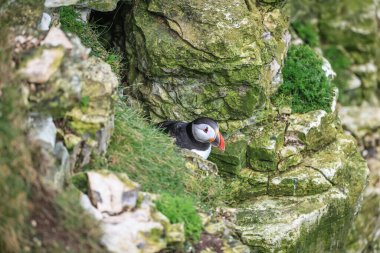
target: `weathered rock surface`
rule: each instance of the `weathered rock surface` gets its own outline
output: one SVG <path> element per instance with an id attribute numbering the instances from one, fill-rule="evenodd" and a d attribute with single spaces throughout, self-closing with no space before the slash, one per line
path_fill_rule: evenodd
<path id="1" fill-rule="evenodd" d="M 338 252 L 343 248 L 347 234 L 355 215 L 358 210 L 362 192 L 366 182 L 368 173 L 366 163 L 357 152 L 355 142 L 352 138 L 340 135 L 337 143 L 331 143 L 325 153 L 340 150 L 340 154 L 334 154 L 329 157 L 318 153 L 313 156 L 328 160 L 326 164 L 316 168 L 308 165 L 307 161 L 301 164 L 305 167 L 296 167 L 285 173 L 270 178 L 268 189 L 268 195 L 288 196 L 290 197 L 281 197 L 261 196 L 245 202 L 235 210 L 237 229 L 241 234 L 242 241 L 249 245 L 257 252 L 294 252 L 298 251 L 307 252 Z"/>
<path id="2" fill-rule="evenodd" d="M 243 0 L 239 0 L 229 3 L 222 0 L 201 2 L 192 0 L 177 2 L 155 0 L 149 2 L 137 1 L 126 19 L 126 33 L 129 62 L 129 81 L 133 88 L 134 96 L 144 102 L 153 120 L 172 119 L 190 120 L 200 115 L 210 116 L 219 121 L 245 121 L 252 117 L 254 112 L 267 104 L 271 89 L 271 82 L 279 72 L 288 43 L 286 19 L 279 6 L 268 12 L 264 11 L 265 8 L 252 10 Z"/>
<path id="3" fill-rule="evenodd" d="M 89 8 L 94 10 L 101 11 L 111 11 L 115 9 L 117 5 L 117 3 L 121 0 L 46 0 L 45 3 L 45 7 L 50 8 L 63 6 L 76 5 Z"/>
<path id="4" fill-rule="evenodd" d="M 346 247 L 346 252 L 378 252 L 380 248 L 380 184 L 379 186 L 380 174 L 380 123 L 379 119 L 380 107 L 363 106 L 359 107 L 352 106 L 340 108 L 339 112 L 344 128 L 353 134 L 356 138 L 360 146 L 362 153 L 366 159 L 370 170 L 369 183 L 364 193 L 362 207 L 350 232 Z"/>
<path id="5" fill-rule="evenodd" d="M 68 36 L 58 28 L 52 27 L 45 37 L 36 37 L 29 35 L 21 35 L 16 37 L 17 45 L 20 51 L 20 66 L 17 72 L 31 85 L 25 86 L 23 99 L 28 107 L 31 117 L 28 136 L 31 144 L 38 146 L 41 169 L 46 174 L 45 178 L 57 188 L 61 188 L 75 167 L 80 167 L 88 164 L 91 153 L 105 154 L 113 129 L 113 98 L 119 81 L 108 64 L 94 57 L 88 57 L 89 50 L 82 45 L 78 38 Z M 23 52 L 28 48 L 28 53 Z M 62 142 L 56 143 L 56 139 Z"/>
<path id="6" fill-rule="evenodd" d="M 226 153 L 213 152 L 209 159 L 217 164 L 219 171 L 228 178 L 235 226 L 243 242 L 256 252 L 326 252 L 336 252 L 341 250 L 354 216 L 358 209 L 368 172 L 366 164 L 357 151 L 355 141 L 343 133 L 335 114 L 336 95 L 331 105 L 332 113 L 319 110 L 301 114 L 293 114 L 288 110 L 281 110 L 281 115 L 270 107 L 270 97 L 281 82 L 281 69 L 290 38 L 288 31 L 287 17 L 281 1 L 262 1 L 257 5 L 249 1 L 206 1 L 202 2 L 189 0 L 176 3 L 154 0 L 149 2 L 137 0 L 125 19 L 126 47 L 130 65 L 128 79 L 134 98 L 140 101 L 153 120 L 170 119 L 190 120 L 202 115 L 214 118 L 219 122 L 222 130 L 228 133 Z M 330 79 L 334 73 L 326 62 L 324 69 Z"/>
<path id="7" fill-rule="evenodd" d="M 165 248 L 168 242 L 184 242 L 185 237 L 183 224 L 170 224 L 168 218 L 156 210 L 149 194 L 139 192 L 137 184 L 129 179 L 126 174 L 114 174 L 107 171 L 92 171 L 87 173 L 88 187 L 88 196 L 83 194 L 81 200 L 82 206 L 100 222 L 103 231 L 103 235 L 101 241 L 109 251 L 117 253 L 123 253 L 127 252 L 134 253 L 152 253 L 157 252 Z"/>

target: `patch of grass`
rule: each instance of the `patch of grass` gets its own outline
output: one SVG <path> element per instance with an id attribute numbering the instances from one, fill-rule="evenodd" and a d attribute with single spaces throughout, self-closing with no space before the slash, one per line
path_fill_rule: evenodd
<path id="1" fill-rule="evenodd" d="M 158 210 L 164 214 L 169 219 L 172 224 L 177 223 L 184 223 L 185 227 L 185 232 L 187 239 L 195 240 L 195 242 L 199 241 L 201 232 L 203 227 L 201 220 L 194 206 L 194 202 L 189 198 L 184 197 L 180 196 L 174 196 L 167 194 L 162 194 L 159 199 L 155 202 Z"/>
<path id="2" fill-rule="evenodd" d="M 172 194 L 182 194 L 185 190 L 185 180 L 186 176 L 184 159 L 179 155 L 171 139 L 156 128 L 150 125 L 135 112 L 128 107 L 122 102 L 118 100 L 115 110 L 115 128 L 108 151 L 107 160 L 97 159 L 97 164 L 100 168 L 106 166 L 109 170 L 117 172 L 126 172 L 131 179 L 140 183 L 143 190 L 151 192 L 168 192 Z"/>
<path id="3" fill-rule="evenodd" d="M 73 6 L 64 6 L 59 8 L 60 21 L 62 30 L 75 34 L 80 38 L 83 45 L 91 49 L 90 55 L 92 55 L 100 58 L 106 62 L 111 65 L 112 70 L 119 76 L 122 69 L 122 55 L 115 50 L 107 51 L 104 47 L 100 41 L 101 39 L 101 35 L 95 28 L 93 24 L 87 23 L 80 19 L 80 15 Z"/>
<path id="4" fill-rule="evenodd" d="M 18 99 L 19 95 L 19 91 L 15 88 L 18 80 L 8 80 L 5 78 L 0 91 L 0 186 L 0 190 L 2 194 L 0 198 L 0 251 L 14 253 L 21 252 L 24 242 L 26 223 L 28 212 L 27 193 L 29 188 L 29 184 L 27 180 L 35 180 L 35 174 L 31 167 L 31 163 L 28 150 L 25 145 L 25 140 L 20 127 L 24 122 L 23 116 L 24 114 L 22 102 Z M 6 70 L 9 65 L 0 61 L 0 69 Z"/>
<path id="5" fill-rule="evenodd" d="M 297 34 L 304 42 L 312 47 L 316 47 L 320 45 L 320 39 L 318 33 L 318 32 L 314 26 L 308 23 L 300 22 L 301 21 L 297 21 L 291 24 Z"/>
<path id="6" fill-rule="evenodd" d="M 322 70 L 323 60 L 308 46 L 303 45 L 299 46 L 292 46 L 289 50 L 283 71 L 283 75 L 284 83 L 279 88 L 272 100 L 273 104 L 278 107 L 289 106 L 292 108 L 292 112 L 297 113 L 305 113 L 310 111 L 322 109 L 328 112 L 331 111 L 330 105 L 331 105 L 333 94 L 333 86 L 326 76 L 324 71 Z"/>
<path id="7" fill-rule="evenodd" d="M 222 200 L 223 186 L 223 181 L 220 177 L 210 176 L 207 177 L 187 169 L 185 165 L 185 160 L 181 155 L 177 146 L 173 143 L 173 139 L 150 124 L 123 102 L 119 99 L 116 103 L 115 114 L 115 128 L 106 157 L 94 157 L 91 164 L 84 169 L 86 170 L 101 169 L 106 169 L 111 171 L 128 173 L 129 178 L 139 183 L 144 191 L 156 193 L 166 193 L 174 195 L 186 195 L 206 208 L 217 205 Z M 76 185 L 84 185 L 79 182 L 75 182 Z"/>

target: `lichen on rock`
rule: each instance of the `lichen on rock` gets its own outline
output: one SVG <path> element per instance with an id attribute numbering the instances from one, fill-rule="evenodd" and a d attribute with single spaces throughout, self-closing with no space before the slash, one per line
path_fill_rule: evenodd
<path id="1" fill-rule="evenodd" d="M 243 120 L 252 117 L 254 111 L 266 105 L 268 94 L 270 90 L 271 63 L 275 58 L 280 65 L 286 48 L 286 41 L 282 39 L 286 31 L 286 24 L 279 8 L 270 13 L 250 12 L 244 1 L 238 1 L 226 5 L 225 1 L 209 1 L 203 2 L 191 1 L 172 3 L 157 0 L 147 3 L 138 0 L 126 19 L 126 34 L 129 63 L 129 83 L 133 86 L 134 96 L 142 100 L 147 105 L 150 116 L 155 120 L 170 119 L 190 120 L 200 114 L 215 118 L 220 121 L 237 120 Z M 268 27 L 259 25 L 266 14 L 268 19 Z"/>

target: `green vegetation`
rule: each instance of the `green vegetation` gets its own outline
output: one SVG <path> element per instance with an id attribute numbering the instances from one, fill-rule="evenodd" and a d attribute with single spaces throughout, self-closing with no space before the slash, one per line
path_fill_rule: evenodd
<path id="1" fill-rule="evenodd" d="M 292 46 L 289 50 L 283 71 L 283 75 L 284 83 L 279 88 L 272 100 L 273 104 L 278 107 L 289 106 L 292 108 L 292 112 L 297 113 L 305 113 L 310 111 L 322 109 L 328 112 L 331 111 L 330 107 L 333 95 L 333 86 L 327 78 L 322 68 L 323 60 L 308 46 L 303 45 L 301 46 Z"/>
<path id="2" fill-rule="evenodd" d="M 185 161 L 169 136 L 147 122 L 120 99 L 116 102 L 115 111 L 115 128 L 106 157 L 97 157 L 94 161 L 87 169 L 106 169 L 117 172 L 124 172 L 128 174 L 129 178 L 139 183 L 144 191 L 156 193 L 167 193 L 175 195 L 187 195 L 194 200 L 207 206 L 213 205 L 220 200 L 223 184 L 222 178 L 216 177 L 206 177 L 201 175 L 186 168 Z"/>
<path id="3" fill-rule="evenodd" d="M 101 39 L 101 34 L 97 33 L 94 25 L 91 25 L 82 21 L 79 14 L 73 6 L 64 6 L 59 9 L 61 27 L 65 32 L 69 32 L 78 35 L 83 45 L 91 49 L 91 55 L 95 56 L 100 58 L 111 65 L 113 71 L 119 76 L 122 69 L 122 55 L 115 50 L 107 51 L 104 47 L 100 41 Z"/>
<path id="4" fill-rule="evenodd" d="M 344 89 L 346 87 L 350 72 L 348 71 L 350 66 L 352 65 L 352 61 L 345 53 L 344 49 L 336 46 L 334 45 L 335 46 L 330 46 L 324 49 L 324 54 L 327 59 L 328 59 L 337 75 L 335 79 L 333 80 L 333 84 L 340 88 L 340 89 Z M 344 96 L 344 92 L 340 92 L 339 95 L 339 100 L 343 102 L 345 100 L 343 96 Z"/>
<path id="5" fill-rule="evenodd" d="M 295 21 L 297 22 L 292 23 L 292 27 L 293 27 L 297 34 L 304 42 L 312 47 L 316 47 L 319 46 L 320 42 L 318 32 L 315 27 L 308 23 L 304 23 L 299 21 Z"/>
<path id="6" fill-rule="evenodd" d="M 15 127 L 20 123 L 21 118 L 20 115 L 21 111 L 16 111 L 17 106 L 21 107 L 17 98 L 18 94 L 15 89 L 10 86 L 13 84 L 5 83 L 1 85 L 8 85 L 1 89 L 0 116 L 0 189 L 3 195 L 0 199 L 0 249 L 5 252 L 20 252 L 21 244 L 23 237 L 22 233 L 24 229 L 25 219 L 27 215 L 27 203 L 26 194 L 28 186 L 23 175 L 29 175 L 32 179 L 34 174 L 29 171 L 30 161 L 24 146 L 19 127 Z M 0 62 L 0 69 L 8 67 Z"/>
<path id="7" fill-rule="evenodd" d="M 101 237 L 101 232 L 97 222 L 84 211 L 78 200 L 80 198 L 79 193 L 75 188 L 71 188 L 59 194 L 55 199 L 55 203 L 54 203 L 57 208 L 57 220 L 59 221 L 59 225 L 56 227 L 60 227 L 67 231 L 74 238 L 78 238 L 78 240 L 74 248 L 83 250 L 87 252 L 103 252 L 103 251 L 99 244 L 97 239 Z"/>
<path id="8" fill-rule="evenodd" d="M 199 241 L 201 232 L 203 227 L 201 220 L 194 206 L 194 202 L 189 198 L 177 196 L 173 196 L 168 194 L 162 194 L 159 199 L 155 202 L 158 210 L 168 217 L 172 224 L 177 223 L 184 223 L 185 227 L 185 232 L 187 239 L 191 239 L 195 241 Z"/>

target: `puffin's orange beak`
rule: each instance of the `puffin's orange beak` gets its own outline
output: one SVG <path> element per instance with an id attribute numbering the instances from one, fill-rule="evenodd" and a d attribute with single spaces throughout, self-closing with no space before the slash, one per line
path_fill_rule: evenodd
<path id="1" fill-rule="evenodd" d="M 211 143 L 212 145 L 217 147 L 222 151 L 224 152 L 225 150 L 225 143 L 223 137 L 220 133 L 221 132 L 217 132 L 216 138 Z"/>
<path id="2" fill-rule="evenodd" d="M 218 134 L 220 141 L 218 147 L 220 150 L 224 152 L 225 150 L 225 144 L 223 136 L 219 133 Z"/>

